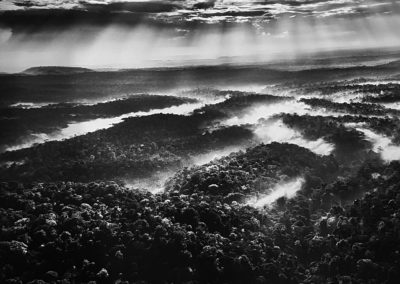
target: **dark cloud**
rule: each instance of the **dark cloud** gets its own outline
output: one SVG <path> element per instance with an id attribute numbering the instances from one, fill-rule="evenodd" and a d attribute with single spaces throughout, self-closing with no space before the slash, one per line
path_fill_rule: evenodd
<path id="1" fill-rule="evenodd" d="M 278 0 L 228 2 L 221 0 L 200 1 L 196 3 L 190 0 L 162 0 L 126 2 L 128 1 L 113 2 L 106 0 L 102 1 L 80 0 L 67 0 L 63 1 L 37 0 L 3 0 L 0 9 L 7 7 L 7 11 L 0 12 L 0 25 L 8 27 L 14 30 L 25 30 L 60 29 L 78 25 L 105 26 L 111 24 L 134 26 L 143 23 L 160 26 L 164 25 L 191 26 L 195 23 L 204 24 L 215 24 L 227 22 L 268 22 L 273 19 L 292 16 L 321 18 L 326 17 L 362 17 L 375 14 L 400 13 L 399 4 L 400 0 L 355 0 L 351 1 L 333 0 Z"/>
<path id="2" fill-rule="evenodd" d="M 68 28 L 72 26 L 81 25 L 106 26 L 112 23 L 130 25 L 136 25 L 142 21 L 145 16 L 141 13 L 117 13 L 117 14 L 99 10 L 88 11 L 75 9 L 70 10 L 60 9 L 33 9 L 31 10 L 25 10 L 5 11 L 0 14 L 0 25 L 11 28 L 15 31 L 25 30 L 30 31 L 48 29 L 50 30 L 55 29 Z"/>
<path id="3" fill-rule="evenodd" d="M 43 2 L 33 1 L 18 1 L 13 4 L 24 9 L 4 10 L 0 12 L 0 26 L 11 28 L 14 31 L 32 32 L 46 30 L 59 30 L 81 25 L 96 26 L 100 27 L 112 24 L 131 26 L 135 26 L 142 23 L 153 25 L 162 25 L 149 16 L 155 14 L 162 14 L 175 11 L 182 8 L 181 1 L 153 1 L 131 2 L 94 3 L 87 1 L 64 1 L 64 5 L 60 5 L 59 1 L 53 5 L 48 1 Z"/>
<path id="4" fill-rule="evenodd" d="M 216 0 L 209 0 L 211 1 L 206 1 L 197 3 L 192 6 L 194 10 L 195 9 L 206 9 L 213 8 L 215 6 Z"/>
<path id="5" fill-rule="evenodd" d="M 115 2 L 108 4 L 96 4 L 80 1 L 80 5 L 70 9 L 62 8 L 58 7 L 54 8 L 48 4 L 40 4 L 30 1 L 22 1 L 15 4 L 26 9 L 0 11 L 0 25 L 11 28 L 15 31 L 19 31 L 23 30 L 29 32 L 38 31 L 46 29 L 52 30 L 57 30 L 81 25 L 98 26 L 106 26 L 112 24 L 116 24 L 130 26 L 135 26 L 141 23 L 158 24 L 147 16 L 151 14 L 170 12 L 180 8 L 179 3 L 157 1 L 147 2 Z M 37 7 L 34 9 L 28 9 L 32 7 Z"/>
<path id="6" fill-rule="evenodd" d="M 178 9 L 183 7 L 179 2 L 157 1 L 144 1 L 142 2 L 114 2 L 107 4 L 96 4 L 81 2 L 83 7 L 88 10 L 93 10 L 105 12 L 123 12 L 146 13 L 157 13 L 170 12 Z"/>
<path id="7" fill-rule="evenodd" d="M 35 3 L 31 1 L 25 1 L 21 2 L 14 2 L 14 6 L 15 5 L 18 7 L 24 7 L 28 8 L 37 6 L 38 4 L 39 3 Z M 44 3 L 43 5 L 45 5 Z"/>
<path id="8" fill-rule="evenodd" d="M 263 16 L 267 16 L 267 15 L 272 17 L 272 16 L 268 11 L 262 10 L 249 10 L 245 11 L 225 11 L 219 12 L 209 13 L 202 15 L 205 17 L 225 16 L 234 17 L 252 17 Z"/>

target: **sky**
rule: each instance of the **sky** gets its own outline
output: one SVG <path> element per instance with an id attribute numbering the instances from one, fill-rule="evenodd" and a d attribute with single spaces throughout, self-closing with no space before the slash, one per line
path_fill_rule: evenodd
<path id="1" fill-rule="evenodd" d="M 215 0 L 203 1 L 181 0 L 114 1 L 110 0 L 0 0 L 0 72 L 18 72 L 33 66 L 79 66 L 91 68 L 133 68 L 174 65 L 199 62 L 220 63 L 255 62 L 299 58 L 311 53 L 322 52 L 334 53 L 340 50 L 354 50 L 372 48 L 400 47 L 400 0 L 263 0 L 243 0 L 235 1 Z"/>

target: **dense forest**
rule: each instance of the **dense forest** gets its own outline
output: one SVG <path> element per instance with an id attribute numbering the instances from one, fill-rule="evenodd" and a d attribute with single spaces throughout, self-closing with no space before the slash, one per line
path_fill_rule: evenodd
<path id="1" fill-rule="evenodd" d="M 0 78 L 6 84 L 0 88 L 10 94 L 1 101 L 0 127 L 4 135 L 0 140 L 0 283 L 7 283 L 253 283 L 330 283 L 334 284 L 367 283 L 397 283 L 400 276 L 400 159 L 399 83 L 393 81 L 395 66 L 389 64 L 375 67 L 270 72 L 266 69 L 213 67 L 161 70 L 143 71 L 97 72 L 91 71 L 75 74 L 8 75 Z M 210 84 L 172 91 L 174 75 L 186 73 Z M 257 84 L 257 90 L 248 87 L 226 88 L 213 84 L 226 79 L 228 84 L 251 79 Z M 145 88 L 153 80 L 158 83 L 151 92 Z M 67 84 L 73 95 L 68 97 Z"/>

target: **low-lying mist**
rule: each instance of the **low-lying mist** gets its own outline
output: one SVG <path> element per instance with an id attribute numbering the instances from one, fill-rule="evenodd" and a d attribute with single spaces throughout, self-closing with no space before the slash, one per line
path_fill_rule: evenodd
<path id="1" fill-rule="evenodd" d="M 305 139 L 300 132 L 297 131 L 288 127 L 280 120 L 275 120 L 262 123 L 257 126 L 254 132 L 257 138 L 264 143 L 276 142 L 296 144 L 297 145 L 306 148 L 319 155 L 329 155 L 334 150 L 334 146 L 321 138 L 314 141 Z"/>
<path id="2" fill-rule="evenodd" d="M 252 124 L 256 124 L 261 119 L 268 119 L 279 114 L 284 113 L 303 115 L 326 116 L 340 116 L 344 113 L 339 113 L 327 111 L 323 109 L 313 109 L 304 103 L 293 99 L 288 101 L 281 102 L 256 106 L 249 110 L 245 115 L 239 116 L 235 116 L 226 120 L 222 124 L 231 126 L 233 125 Z"/>
<path id="3" fill-rule="evenodd" d="M 141 111 L 124 114 L 116 117 L 108 118 L 100 118 L 82 122 L 71 123 L 65 128 L 61 129 L 49 134 L 43 133 L 30 134 L 32 138 L 28 139 L 22 143 L 6 148 L 6 151 L 11 151 L 30 147 L 35 144 L 39 144 L 51 141 L 58 141 L 76 136 L 82 135 L 102 129 L 106 129 L 111 127 L 116 124 L 121 123 L 125 118 L 134 117 L 147 116 L 155 114 L 165 114 L 188 115 L 196 109 L 200 108 L 207 104 L 215 104 L 223 101 L 227 98 L 221 97 L 223 98 L 206 99 L 196 103 L 188 103 L 177 106 L 168 107 L 163 109 L 155 109 L 145 112 Z"/>
<path id="4" fill-rule="evenodd" d="M 379 153 L 384 161 L 389 162 L 395 160 L 399 160 L 400 158 L 400 146 L 393 144 L 392 140 L 388 137 L 383 135 L 378 134 L 371 130 L 366 128 L 357 127 L 355 129 L 363 133 L 368 141 L 370 141 L 373 145 L 373 151 Z"/>
<path id="5" fill-rule="evenodd" d="M 129 188 L 146 190 L 154 194 L 156 194 L 164 191 L 165 187 L 165 183 L 175 174 L 175 172 L 171 170 L 167 170 L 165 171 L 161 171 L 154 174 L 149 177 L 138 178 L 134 179 L 128 179 L 124 180 L 125 185 Z"/>
<path id="6" fill-rule="evenodd" d="M 205 153 L 193 156 L 191 159 L 191 163 L 194 165 L 202 165 L 229 155 L 229 154 L 243 150 L 246 148 L 246 145 L 240 145 L 242 146 L 236 145 L 238 146 L 228 146 L 221 149 L 219 149 L 211 150 Z"/>
<path id="7" fill-rule="evenodd" d="M 262 207 L 269 206 L 278 199 L 282 197 L 291 198 L 295 197 L 297 193 L 302 187 L 305 181 L 303 177 L 299 177 L 295 179 L 288 182 L 282 182 L 277 184 L 272 188 L 265 190 L 265 193 L 260 196 L 251 198 L 246 204 L 255 207 Z"/>
<path id="8" fill-rule="evenodd" d="M 273 118 L 282 113 L 287 113 L 291 114 L 296 113 L 300 115 L 339 116 L 337 113 L 325 111 L 322 109 L 315 110 L 310 108 L 304 103 L 294 100 L 282 102 L 277 103 L 260 105 L 252 108 L 243 115 L 231 117 L 220 124 L 229 126 L 238 125 L 244 125 L 248 124 L 255 125 L 254 133 L 257 139 L 263 143 L 280 142 L 296 144 L 306 148 L 320 155 L 329 155 L 334 150 L 334 146 L 323 139 L 312 141 L 304 138 L 301 133 L 288 127 L 280 120 Z"/>

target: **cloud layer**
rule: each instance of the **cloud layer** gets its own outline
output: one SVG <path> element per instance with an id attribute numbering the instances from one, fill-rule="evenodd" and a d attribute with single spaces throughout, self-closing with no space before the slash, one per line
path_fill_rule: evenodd
<path id="1" fill-rule="evenodd" d="M 149 61 L 174 61 L 178 59 L 202 60 L 206 59 L 211 60 L 222 57 L 244 57 L 256 61 L 274 58 L 278 52 L 285 57 L 297 57 L 305 53 L 341 49 L 374 48 L 400 46 L 400 37 L 398 30 L 400 23 L 400 0 L 286 0 L 281 1 L 267 0 L 213 0 L 203 1 L 181 0 L 114 1 L 110 0 L 67 0 L 63 1 L 37 0 L 0 0 L 0 71 L 16 70 L 36 65 L 73 65 L 93 67 L 139 67 L 148 65 Z"/>
<path id="2" fill-rule="evenodd" d="M 75 21 L 103 24 L 112 20 L 130 25 L 135 24 L 139 21 L 159 21 L 164 23 L 185 24 L 189 22 L 212 24 L 226 22 L 268 22 L 284 18 L 305 17 L 314 18 L 337 17 L 362 17 L 380 14 L 398 14 L 400 9 L 399 0 L 304 0 L 284 0 L 280 1 L 268 0 L 211 0 L 203 1 L 181 0 L 145 0 L 139 1 L 85 0 L 67 0 L 63 1 L 35 0 L 2 0 L 0 4 L 0 8 L 3 12 L 0 22 L 6 25 L 16 25 L 24 22 L 24 16 L 28 19 L 41 19 L 62 14 L 62 22 L 67 25 Z M 59 25 L 61 21 L 53 21 Z M 16 20 L 11 20 L 14 15 Z"/>

